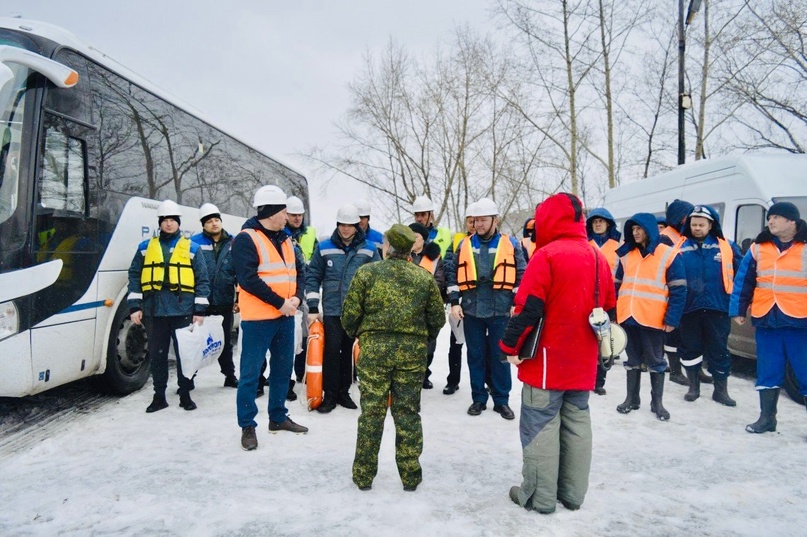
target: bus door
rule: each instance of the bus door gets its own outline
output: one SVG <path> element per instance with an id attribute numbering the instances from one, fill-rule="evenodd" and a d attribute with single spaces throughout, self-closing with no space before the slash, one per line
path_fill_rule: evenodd
<path id="1" fill-rule="evenodd" d="M 62 269 L 56 282 L 33 297 L 34 326 L 31 333 L 33 379 L 35 392 L 90 374 L 95 336 L 95 320 L 97 308 L 103 307 L 103 299 L 99 304 L 97 293 L 97 270 L 100 252 L 98 221 L 89 214 L 90 175 L 95 173 L 95 166 L 90 164 L 95 128 L 47 109 L 43 121 L 35 195 L 36 199 L 32 257 L 35 263 L 42 263 L 56 259 L 62 260 Z"/>

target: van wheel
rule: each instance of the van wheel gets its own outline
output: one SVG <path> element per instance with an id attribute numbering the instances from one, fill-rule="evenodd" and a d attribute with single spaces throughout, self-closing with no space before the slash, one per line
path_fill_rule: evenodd
<path id="1" fill-rule="evenodd" d="M 794 372 L 789 363 L 787 362 L 785 376 L 784 387 L 789 396 L 798 404 L 805 404 L 805 397 L 800 394 L 799 388 L 799 384 Z"/>
<path id="2" fill-rule="evenodd" d="M 106 372 L 96 378 L 98 387 L 106 392 L 121 395 L 125 395 L 141 389 L 148 379 L 150 371 L 150 361 L 148 353 L 148 340 L 146 331 L 143 326 L 133 324 L 130 319 L 127 305 L 125 300 L 119 307 L 115 315 L 108 345 Z"/>

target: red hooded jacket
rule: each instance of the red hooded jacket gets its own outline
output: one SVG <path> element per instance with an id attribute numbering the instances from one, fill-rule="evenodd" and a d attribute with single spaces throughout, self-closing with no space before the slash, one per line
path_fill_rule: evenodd
<path id="1" fill-rule="evenodd" d="M 535 357 L 518 365 L 518 380 L 537 388 L 552 390 L 592 390 L 595 385 L 598 356 L 598 344 L 588 320 L 589 315 L 594 307 L 595 283 L 595 262 L 599 269 L 599 305 L 607 311 L 615 308 L 616 300 L 610 266 L 604 255 L 588 244 L 581 202 L 570 194 L 558 194 L 548 198 L 536 208 L 535 220 L 537 249 L 530 261 L 515 297 L 515 313 L 500 344 L 502 351 L 508 355 L 517 355 L 521 346 L 540 315 L 544 315 L 544 325 Z"/>

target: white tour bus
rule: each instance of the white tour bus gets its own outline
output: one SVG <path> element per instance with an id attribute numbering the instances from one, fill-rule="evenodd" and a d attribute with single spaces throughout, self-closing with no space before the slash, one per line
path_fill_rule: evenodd
<path id="1" fill-rule="evenodd" d="M 765 215 L 768 207 L 776 201 L 791 201 L 798 207 L 803 218 L 807 218 L 807 155 L 757 153 L 723 157 L 711 160 L 703 160 L 683 165 L 657 176 L 633 182 L 611 190 L 605 195 L 604 205 L 613 215 L 624 236 L 624 222 L 637 212 L 647 212 L 663 216 L 669 203 L 676 199 L 682 199 L 694 204 L 705 204 L 714 207 L 719 212 L 724 235 L 738 244 L 745 254 L 751 243 L 766 225 Z M 755 360 L 756 350 L 752 327 L 750 322 L 741 327 L 732 322 L 732 332 L 729 338 L 729 350 L 736 355 Z M 798 394 L 798 386 L 790 369 L 786 379 L 786 390 L 798 402 L 804 401 Z"/>
<path id="2" fill-rule="evenodd" d="M 95 374 L 100 386 L 121 395 L 141 388 L 150 374 L 145 331 L 130 323 L 126 300 L 127 272 L 138 243 L 156 233 L 158 200 L 173 199 L 183 206 L 182 230 L 199 232 L 198 206 L 212 201 L 223 211 L 224 228 L 236 234 L 245 218 L 252 213 L 251 200 L 258 185 L 274 184 L 308 204 L 308 186 L 304 176 L 227 134 L 199 114 L 62 29 L 38 22 L 0 18 L 0 396 L 25 396 Z"/>

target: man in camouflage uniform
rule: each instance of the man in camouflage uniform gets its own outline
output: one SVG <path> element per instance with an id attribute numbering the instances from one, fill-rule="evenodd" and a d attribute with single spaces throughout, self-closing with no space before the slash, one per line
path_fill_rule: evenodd
<path id="1" fill-rule="evenodd" d="M 422 480 L 422 470 L 419 460 L 423 445 L 421 421 L 419 414 L 421 389 L 426 368 L 428 342 L 435 339 L 446 320 L 441 295 L 430 273 L 407 260 L 415 240 L 414 233 L 405 225 L 395 224 L 384 236 L 384 261 L 361 266 L 351 283 L 344 303 L 341 320 L 343 328 L 350 337 L 358 337 L 362 355 L 358 364 L 362 413 L 359 417 L 356 450 L 353 466 L 353 480 L 360 490 L 369 490 L 377 471 L 378 455 L 389 398 L 391 394 L 391 413 L 396 427 L 396 463 L 405 490 L 414 491 Z"/>

